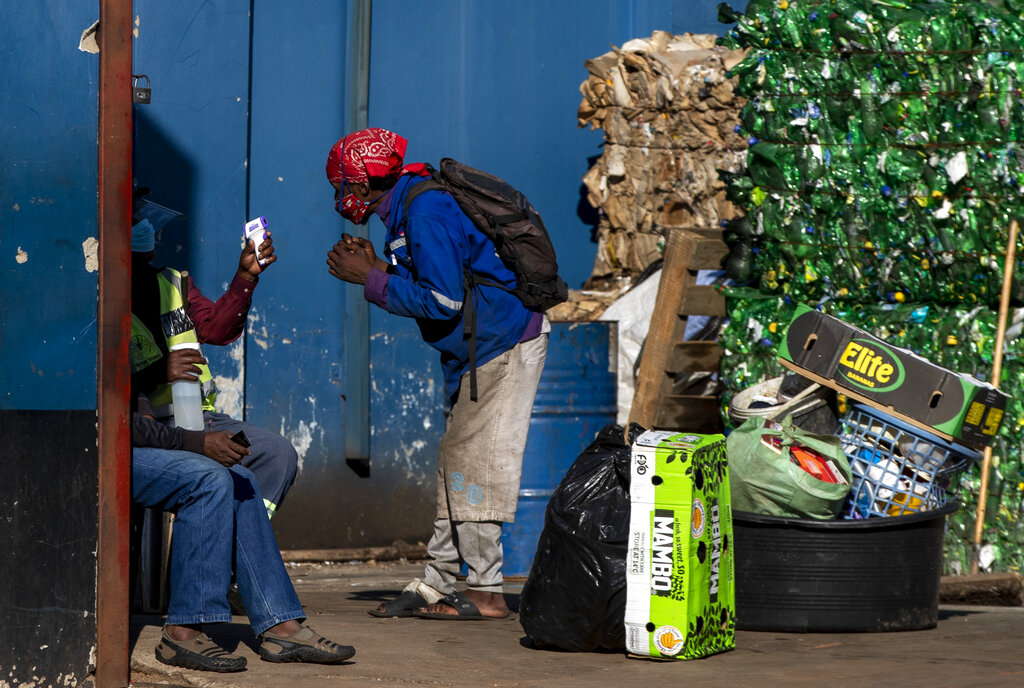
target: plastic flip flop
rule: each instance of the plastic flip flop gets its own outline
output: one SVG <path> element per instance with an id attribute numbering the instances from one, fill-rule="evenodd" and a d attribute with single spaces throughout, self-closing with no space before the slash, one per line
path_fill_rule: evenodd
<path id="1" fill-rule="evenodd" d="M 389 602 L 385 603 L 383 611 L 378 609 L 368 610 L 368 613 L 372 616 L 380 618 L 404 618 L 414 616 L 418 609 L 428 606 L 428 602 L 423 596 L 418 593 L 410 591 L 404 591 L 397 597 Z"/>

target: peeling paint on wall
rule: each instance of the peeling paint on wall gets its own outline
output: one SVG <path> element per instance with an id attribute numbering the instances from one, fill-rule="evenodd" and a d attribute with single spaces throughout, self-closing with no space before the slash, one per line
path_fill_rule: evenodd
<path id="1" fill-rule="evenodd" d="M 265 326 L 256 327 L 261 319 L 259 314 L 254 308 L 249 312 L 247 331 L 257 345 L 264 350 L 268 350 L 268 346 L 269 335 Z"/>
<path id="2" fill-rule="evenodd" d="M 85 259 L 85 267 L 88 272 L 92 273 L 98 271 L 98 253 L 99 241 L 94 237 L 88 237 L 82 244 L 82 248 Z"/>
<path id="3" fill-rule="evenodd" d="M 231 360 L 235 367 L 233 374 L 225 375 L 215 375 L 213 379 L 217 388 L 217 395 L 216 404 L 217 410 L 236 419 L 243 418 L 245 372 L 244 365 L 244 344 L 240 338 L 228 346 L 228 352 Z"/>
<path id="4" fill-rule="evenodd" d="M 55 686 L 66 686 L 72 688 L 79 685 L 79 679 L 73 674 L 66 674 L 60 673 L 55 680 L 51 680 L 44 676 L 33 675 L 29 682 L 15 680 L 12 684 L 6 681 L 0 678 L 0 688 L 45 688 Z"/>
<path id="5" fill-rule="evenodd" d="M 50 688 L 54 686 L 67 686 L 73 688 L 81 683 L 75 674 L 60 672 L 54 680 L 35 674 L 38 670 L 35 665 L 28 671 L 32 672 L 31 680 L 20 679 L 14 675 L 17 670 L 17 664 L 11 664 L 6 680 L 0 677 L 0 688 Z M 89 652 L 89 670 L 94 672 L 96 647 L 94 644 Z M 44 650 L 50 646 L 44 645 L 38 649 Z"/>
<path id="6" fill-rule="evenodd" d="M 15 259 L 18 264 L 23 264 L 27 262 L 28 258 L 28 253 L 26 252 L 19 246 L 15 255 Z"/>
<path id="7" fill-rule="evenodd" d="M 288 418 L 282 417 L 279 433 L 288 439 L 296 450 L 298 457 L 298 472 L 302 473 L 304 460 L 315 440 L 322 446 L 325 440 L 325 430 L 315 419 L 317 415 L 317 400 L 314 396 L 310 396 L 306 398 L 310 408 L 309 416 L 312 420 L 308 422 L 299 419 L 298 428 L 287 429 Z M 290 407 L 289 414 L 294 417 L 294 408 Z"/>
<path id="8" fill-rule="evenodd" d="M 401 466 L 405 473 L 405 482 L 422 485 L 427 481 L 436 481 L 436 472 L 433 464 L 427 464 L 422 461 L 422 453 L 427 445 L 423 440 L 415 440 L 411 444 L 401 443 L 393 457 L 395 465 Z"/>
<path id="9" fill-rule="evenodd" d="M 288 431 L 285 430 L 285 419 L 282 418 L 281 430 L 280 433 L 288 439 L 294 447 L 298 455 L 298 473 L 301 474 L 305 457 L 314 440 L 314 433 L 318 436 L 322 443 L 323 438 L 323 430 L 316 421 L 311 421 L 308 425 L 305 420 L 300 420 L 298 428 Z"/>
<path id="10" fill-rule="evenodd" d="M 81 34 L 78 48 L 80 51 L 95 54 L 99 54 L 99 47 L 97 37 L 100 22 L 97 20 L 93 24 L 85 29 Z"/>

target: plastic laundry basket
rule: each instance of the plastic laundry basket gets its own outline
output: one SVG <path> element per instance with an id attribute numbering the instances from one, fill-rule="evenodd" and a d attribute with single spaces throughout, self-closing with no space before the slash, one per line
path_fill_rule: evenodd
<path id="1" fill-rule="evenodd" d="M 866 405 L 854 404 L 848 414 L 842 418 L 840 427 L 836 434 L 842 440 L 853 476 L 850 493 L 842 509 L 842 517 L 848 519 L 906 515 L 940 508 L 958 495 L 960 474 L 974 461 L 980 460 L 981 454 L 975 450 L 950 442 Z"/>

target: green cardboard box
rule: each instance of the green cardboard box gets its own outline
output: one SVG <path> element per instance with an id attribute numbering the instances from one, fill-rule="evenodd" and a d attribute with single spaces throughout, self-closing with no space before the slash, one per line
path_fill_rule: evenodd
<path id="1" fill-rule="evenodd" d="M 725 436 L 648 431 L 639 436 L 632 447 L 630 535 L 627 557 L 625 628 L 627 652 L 636 655 L 670 659 L 695 659 L 734 648 L 735 642 L 735 584 L 731 506 Z"/>
<path id="2" fill-rule="evenodd" d="M 780 363 L 809 378 L 950 440 L 978 449 L 992 442 L 1002 420 L 1008 397 L 990 384 L 978 380 L 970 375 L 953 372 L 932 363 L 908 350 L 890 345 L 873 335 L 831 316 L 804 306 L 799 308 L 787 330 L 779 351 Z"/>

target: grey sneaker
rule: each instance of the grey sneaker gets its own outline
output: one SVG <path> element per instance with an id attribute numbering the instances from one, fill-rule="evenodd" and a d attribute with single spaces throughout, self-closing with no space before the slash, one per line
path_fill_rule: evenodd
<path id="1" fill-rule="evenodd" d="M 164 632 L 155 651 L 157 660 L 165 664 L 196 670 L 225 673 L 243 671 L 248 663 L 245 657 L 233 655 L 218 645 L 204 633 L 187 641 L 174 641 Z"/>
<path id="2" fill-rule="evenodd" d="M 299 662 L 323 664 L 336 664 L 351 658 L 355 653 L 354 647 L 335 643 L 321 636 L 308 626 L 304 625 L 293 635 L 284 637 L 266 633 L 260 635 L 261 642 L 258 651 L 263 660 L 273 662 Z"/>

